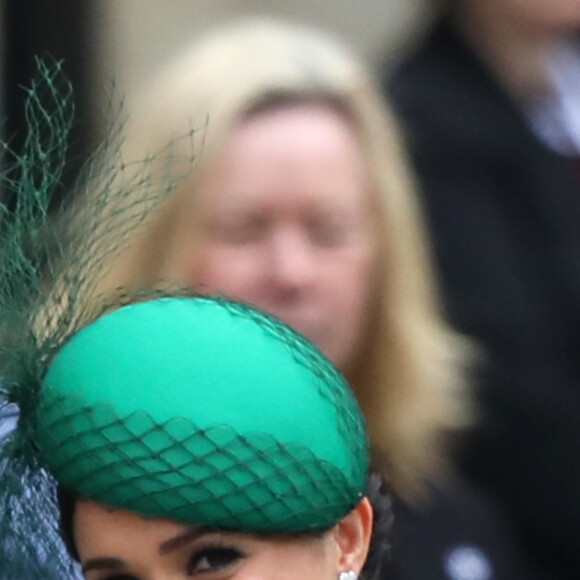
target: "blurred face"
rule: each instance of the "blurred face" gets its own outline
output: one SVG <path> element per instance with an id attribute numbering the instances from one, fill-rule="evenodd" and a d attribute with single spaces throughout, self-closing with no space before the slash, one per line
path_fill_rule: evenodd
<path id="1" fill-rule="evenodd" d="M 324 106 L 302 106 L 265 112 L 242 122 L 234 129 L 222 153 L 203 177 L 196 194 L 207 229 L 189 265 L 190 282 L 253 304 L 275 315 L 311 339 L 345 372 L 354 360 L 369 318 L 375 247 L 369 185 L 359 142 L 355 131 L 341 115 Z"/>
<path id="2" fill-rule="evenodd" d="M 128 511 L 106 509 L 95 502 L 79 502 L 75 510 L 74 527 L 75 541 L 86 580 L 176 580 L 196 578 L 207 580 L 300 580 L 307 578 L 322 580 L 335 580 L 347 561 L 362 566 L 367 546 L 358 543 L 369 540 L 366 536 L 362 540 L 360 519 L 356 512 L 350 518 L 356 518 L 356 524 L 348 523 L 347 537 L 335 528 L 321 537 L 289 537 L 260 538 L 249 535 L 221 532 L 199 527 L 190 527 L 168 520 L 144 519 Z M 357 543 L 353 541 L 357 533 L 361 536 Z"/>
<path id="3" fill-rule="evenodd" d="M 522 25 L 540 32 L 557 33 L 565 33 L 580 29 L 580 2 L 576 0 L 466 0 L 466 5 L 472 7 L 475 12 L 482 11 L 495 14 L 497 19 L 518 22 Z"/>

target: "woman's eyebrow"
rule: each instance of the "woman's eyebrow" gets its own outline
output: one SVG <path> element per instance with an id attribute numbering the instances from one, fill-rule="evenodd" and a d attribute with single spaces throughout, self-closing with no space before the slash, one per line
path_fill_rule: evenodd
<path id="1" fill-rule="evenodd" d="M 117 570 L 122 569 L 126 567 L 125 561 L 119 558 L 113 557 L 100 557 L 87 560 L 82 566 L 83 574 L 91 570 L 99 570 L 110 569 Z"/>
<path id="2" fill-rule="evenodd" d="M 163 542 L 159 546 L 159 553 L 163 555 L 181 548 L 199 537 L 210 533 L 214 533 L 218 531 L 217 529 L 210 526 L 199 526 L 186 529 L 185 531 L 178 535 Z"/>

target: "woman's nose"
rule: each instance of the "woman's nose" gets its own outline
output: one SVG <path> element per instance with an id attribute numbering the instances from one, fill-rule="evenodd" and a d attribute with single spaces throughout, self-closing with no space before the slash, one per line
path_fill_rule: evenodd
<path id="1" fill-rule="evenodd" d="M 307 236 L 299 227 L 287 227 L 274 232 L 271 237 L 269 250 L 270 258 L 267 268 L 270 268 L 269 277 L 275 286 L 282 289 L 295 290 L 306 288 L 314 280 L 316 273 L 316 258 L 314 249 Z"/>

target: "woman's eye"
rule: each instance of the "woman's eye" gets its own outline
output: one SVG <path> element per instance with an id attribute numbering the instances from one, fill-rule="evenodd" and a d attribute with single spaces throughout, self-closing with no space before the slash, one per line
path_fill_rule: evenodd
<path id="1" fill-rule="evenodd" d="M 190 575 L 215 572 L 234 564 L 244 557 L 242 553 L 237 548 L 214 547 L 212 548 L 206 548 L 195 552 L 190 559 L 188 563 L 187 571 Z"/>
<path id="2" fill-rule="evenodd" d="M 330 221 L 317 220 L 310 223 L 310 235 L 312 240 L 322 246 L 339 246 L 345 244 L 351 237 L 351 230 L 347 225 Z"/>
<path id="3" fill-rule="evenodd" d="M 241 218 L 222 219 L 216 220 L 211 224 L 210 231 L 214 238 L 222 242 L 230 244 L 248 244 L 260 240 L 266 230 L 267 224 L 266 220 L 259 216 L 250 216 Z"/>

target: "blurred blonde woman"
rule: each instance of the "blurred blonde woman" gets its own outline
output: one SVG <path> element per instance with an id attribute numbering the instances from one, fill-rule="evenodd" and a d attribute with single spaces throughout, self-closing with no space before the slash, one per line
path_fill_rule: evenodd
<path id="1" fill-rule="evenodd" d="M 185 133 L 189 127 L 200 127 L 198 138 L 204 141 L 192 175 L 168 200 L 113 268 L 105 283 L 109 286 L 176 280 L 231 294 L 230 284 L 217 284 L 195 273 L 200 266 L 207 270 L 201 250 L 214 236 L 251 236 L 251 232 L 215 232 L 211 230 L 260 228 L 259 224 L 243 223 L 247 216 L 229 215 L 222 217 L 236 223 L 214 224 L 218 209 L 203 189 L 218 189 L 209 183 L 232 134 L 246 121 L 279 112 L 311 112 L 310 123 L 327 114 L 356 143 L 365 171 L 360 183 L 365 192 L 352 205 L 362 206 L 360 223 L 348 224 L 354 239 L 363 225 L 370 242 L 364 265 L 356 268 L 367 277 L 354 292 L 364 295 L 364 307 L 359 307 L 361 322 L 353 321 L 357 338 L 346 352 L 336 353 L 367 413 L 375 445 L 387 456 L 393 483 L 401 493 L 411 496 L 442 466 L 441 434 L 464 425 L 467 417 L 460 365 L 463 346 L 441 319 L 420 218 L 394 121 L 376 91 L 373 79 L 351 54 L 317 32 L 262 21 L 245 23 L 213 34 L 204 42 L 195 45 L 158 78 L 136 110 L 131 111 L 124 152 L 125 160 L 139 159 L 156 152 Z M 344 271 L 336 270 L 335 291 L 351 283 L 347 264 Z M 249 292 L 235 288 L 237 297 L 252 302 Z M 313 191 L 311 197 L 339 189 L 333 182 L 326 192 Z M 272 303 L 256 305 L 270 310 L 283 309 Z M 247 248 L 251 243 L 241 239 L 236 243 Z M 171 153 L 179 156 L 178 143 Z M 318 224 L 330 230 L 332 224 Z M 348 318 L 349 312 L 335 313 Z"/>
<path id="2" fill-rule="evenodd" d="M 440 314 L 437 291 L 420 214 L 395 121 L 379 95 L 372 76 L 349 50 L 317 31 L 269 21 L 249 21 L 219 30 L 189 49 L 155 81 L 131 113 L 122 152 L 126 161 L 145 158 L 169 145 L 170 156 L 188 158 L 192 142 L 180 138 L 191 128 L 199 128 L 192 144 L 199 145 L 194 170 L 137 233 L 126 251 L 113 262 L 101 287 L 184 284 L 243 300 L 274 314 L 309 337 L 347 376 L 367 417 L 372 444 L 386 467 L 397 496 L 410 506 L 424 498 L 432 483 L 442 480 L 450 466 L 447 436 L 470 424 L 469 397 L 463 379 L 468 346 L 445 323 Z M 167 171 L 164 160 L 153 171 Z"/>

